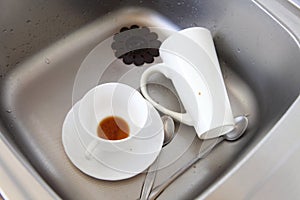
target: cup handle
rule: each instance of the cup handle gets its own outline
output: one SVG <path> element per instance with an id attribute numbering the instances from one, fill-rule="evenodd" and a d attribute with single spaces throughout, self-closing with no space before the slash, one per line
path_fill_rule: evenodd
<path id="1" fill-rule="evenodd" d="M 86 148 L 85 153 L 85 158 L 89 160 L 92 158 L 92 154 L 95 149 L 97 146 L 98 142 L 94 140 L 95 141 L 90 142 Z"/>
<path id="2" fill-rule="evenodd" d="M 193 124 L 193 121 L 191 117 L 188 113 L 181 113 L 170 110 L 164 107 L 153 100 L 150 96 L 147 91 L 146 84 L 147 86 L 147 81 L 150 76 L 155 73 L 162 73 L 165 77 L 170 78 L 171 78 L 171 69 L 165 65 L 163 64 L 159 64 L 152 66 L 145 71 L 142 75 L 140 83 L 141 89 L 141 91 L 143 95 L 156 109 L 165 114 L 170 116 L 176 120 L 186 124 L 191 125 Z"/>

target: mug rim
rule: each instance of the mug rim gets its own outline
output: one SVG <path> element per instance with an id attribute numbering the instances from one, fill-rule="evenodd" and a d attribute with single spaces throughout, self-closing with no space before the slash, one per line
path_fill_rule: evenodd
<path id="1" fill-rule="evenodd" d="M 202 27 L 188 27 L 190 28 L 183 29 L 173 34 L 165 39 L 162 43 L 159 49 L 160 50 L 164 45 L 165 47 L 165 43 L 172 39 L 174 37 L 178 34 L 180 34 L 187 38 L 191 40 L 188 36 L 184 35 L 184 33 L 192 31 L 201 31 L 199 30 L 203 31 L 202 30 L 210 33 L 210 30 L 206 28 Z M 166 48 L 163 50 L 167 50 Z"/>

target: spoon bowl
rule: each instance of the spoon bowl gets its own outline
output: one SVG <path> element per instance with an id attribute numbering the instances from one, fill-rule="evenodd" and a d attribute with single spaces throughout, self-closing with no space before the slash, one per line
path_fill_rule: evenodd
<path id="1" fill-rule="evenodd" d="M 223 136 L 225 140 L 230 141 L 234 141 L 238 139 L 243 135 L 246 130 L 248 126 L 248 118 L 245 116 L 239 116 L 235 118 L 235 126 L 233 130 Z"/>
<path id="2" fill-rule="evenodd" d="M 164 134 L 164 136 L 163 147 L 170 143 L 171 142 L 175 135 L 175 125 L 173 120 L 170 116 L 166 115 L 162 116 L 161 118 L 163 122 Z"/>

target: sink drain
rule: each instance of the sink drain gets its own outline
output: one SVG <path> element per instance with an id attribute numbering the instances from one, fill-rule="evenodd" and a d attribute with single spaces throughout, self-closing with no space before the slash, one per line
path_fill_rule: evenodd
<path id="1" fill-rule="evenodd" d="M 122 27 L 119 33 L 115 34 L 113 38 L 114 40 L 111 46 L 114 52 L 116 57 L 123 60 L 123 63 L 128 65 L 133 64 L 137 66 L 141 66 L 146 63 L 154 63 L 154 57 L 159 57 L 159 48 L 162 42 L 158 40 L 158 36 L 156 32 L 151 32 L 149 28 L 145 27 L 141 27 L 137 25 L 133 25 L 129 27 Z"/>

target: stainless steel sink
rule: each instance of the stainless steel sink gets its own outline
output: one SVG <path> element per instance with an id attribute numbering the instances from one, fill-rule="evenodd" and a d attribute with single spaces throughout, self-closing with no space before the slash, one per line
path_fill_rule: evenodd
<path id="1" fill-rule="evenodd" d="M 141 174 L 131 179 L 113 182 L 97 180 L 84 174 L 72 165 L 63 150 L 61 139 L 61 130 L 64 117 L 73 104 L 89 89 L 94 86 L 87 81 L 81 83 L 80 88 L 74 93 L 75 80 L 83 60 L 94 47 L 116 33 L 124 26 L 137 25 L 150 27 L 152 31 L 164 29 L 169 31 L 159 33 L 160 40 L 164 40 L 170 32 L 193 26 L 207 27 L 212 33 L 234 114 L 249 114 L 250 123 L 246 136 L 234 143 L 224 142 L 205 159 L 198 163 L 166 189 L 158 199 L 191 199 L 200 195 L 241 161 L 267 134 L 299 95 L 300 87 L 300 72 L 299 41 L 281 24 L 265 12 L 257 2 L 233 0 L 219 1 L 215 0 L 205 1 L 161 1 L 93 0 L 87 1 L 79 0 L 67 1 L 57 0 L 47 1 L 29 0 L 23 1 L 5 0 L 0 3 L 0 130 L 4 141 L 9 144 L 18 157 L 42 184 L 47 185 L 62 199 L 98 199 L 102 197 L 109 199 L 138 199 L 145 174 Z M 166 147 L 161 156 L 161 165 L 155 185 L 159 184 L 185 162 L 195 156 L 203 142 L 197 138 L 193 129 L 177 123 L 178 132 L 174 141 Z M 151 63 L 140 67 L 126 65 L 116 58 L 108 67 L 98 83 L 113 81 L 121 81 L 138 87 L 140 75 Z M 173 102 L 169 105 L 175 109 L 181 109 L 174 95 L 160 95 L 154 92 L 158 101 Z M 152 87 L 153 91 L 163 88 Z M 156 58 L 155 63 L 160 62 L 160 58 Z M 99 68 L 107 67 L 100 64 Z M 163 77 L 158 77 L 159 82 Z"/>

